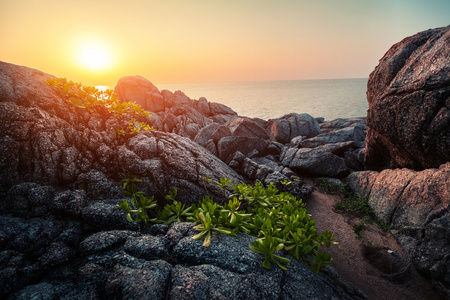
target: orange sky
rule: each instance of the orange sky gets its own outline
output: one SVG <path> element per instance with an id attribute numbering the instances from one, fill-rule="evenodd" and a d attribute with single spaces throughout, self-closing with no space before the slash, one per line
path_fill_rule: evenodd
<path id="1" fill-rule="evenodd" d="M 450 0 L 330 0 L 326 1 L 286 0 L 271 1 L 263 0 L 226 0 L 154 1 L 148 0 L 106 1 L 2 0 L 0 4 L 0 60 L 39 69 L 46 72 L 90 85 L 114 85 L 122 75 L 142 75 L 155 84 L 177 83 L 278 80 L 367 77 L 390 46 L 405 37 L 430 28 L 450 25 Z M 103 65 L 94 70 L 85 64 L 80 56 L 89 46 L 97 48 L 98 61 L 107 58 Z"/>

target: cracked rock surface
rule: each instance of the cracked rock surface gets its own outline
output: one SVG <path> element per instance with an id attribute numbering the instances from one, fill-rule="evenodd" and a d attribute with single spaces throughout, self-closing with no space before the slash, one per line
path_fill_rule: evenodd
<path id="1" fill-rule="evenodd" d="M 415 171 L 408 169 L 397 169 L 393 170 L 387 169 L 380 172 L 370 171 L 354 172 L 347 177 L 347 183 L 357 195 L 366 199 L 378 218 L 384 223 L 393 227 L 395 235 L 399 242 L 409 254 L 416 268 L 426 277 L 450 286 L 450 169 L 450 162 L 440 166 L 439 169 L 429 169 L 422 171 Z"/>

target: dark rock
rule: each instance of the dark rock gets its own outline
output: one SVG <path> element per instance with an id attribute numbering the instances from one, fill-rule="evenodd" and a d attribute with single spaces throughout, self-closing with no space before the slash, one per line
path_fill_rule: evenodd
<path id="1" fill-rule="evenodd" d="M 345 163 L 344 159 L 328 151 L 329 145 L 323 146 L 311 149 L 309 148 L 301 148 L 291 154 L 291 158 L 286 157 L 283 161 L 283 165 L 290 160 L 289 167 L 296 172 L 303 172 L 320 176 L 337 177 L 345 175 L 348 171 L 348 169 Z M 327 147 L 326 149 L 321 147 Z"/>
<path id="2" fill-rule="evenodd" d="M 237 151 L 239 151 L 245 155 L 247 155 L 253 151 L 256 150 L 261 154 L 267 153 L 267 149 L 270 143 L 269 141 L 253 137 L 233 136 L 223 137 L 218 143 L 217 146 L 218 151 L 218 155 L 221 160 L 225 162 L 231 161 L 232 155 Z"/>
<path id="3" fill-rule="evenodd" d="M 264 179 L 264 183 L 267 187 L 270 183 L 272 183 L 280 190 L 282 190 L 282 186 L 281 182 L 284 180 L 289 180 L 289 178 L 283 174 L 277 171 L 276 171 L 266 175 L 268 176 Z"/>
<path id="4" fill-rule="evenodd" d="M 364 157 L 365 149 L 363 148 L 359 148 L 361 149 L 349 150 L 344 153 L 344 159 L 346 164 L 349 169 L 356 171 L 360 171 L 364 170 Z"/>
<path id="5" fill-rule="evenodd" d="M 252 179 L 252 180 L 256 179 L 256 175 L 259 168 L 259 166 L 256 162 L 251 159 L 247 157 L 243 160 L 243 162 L 241 168 L 246 177 Z"/>
<path id="6" fill-rule="evenodd" d="M 278 142 L 285 144 L 289 142 L 293 138 L 299 136 L 305 136 L 309 138 L 318 135 L 320 131 L 320 128 L 317 120 L 312 117 L 308 114 L 288 114 L 279 119 L 269 120 L 270 126 L 270 132 L 271 138 Z"/>
<path id="7" fill-rule="evenodd" d="M 87 204 L 86 194 L 84 190 L 75 190 L 73 191 L 65 191 L 58 193 L 53 199 L 50 204 L 50 210 L 55 213 L 60 214 L 66 214 L 70 216 L 80 216 L 83 209 Z"/>
<path id="8" fill-rule="evenodd" d="M 339 156 L 343 156 L 344 153 L 355 145 L 353 141 L 349 141 L 347 142 L 339 142 L 335 143 L 327 144 L 317 147 L 316 148 L 321 150 L 322 151 L 331 153 Z"/>
<path id="9" fill-rule="evenodd" d="M 107 294 L 110 299 L 165 299 L 165 295 L 167 289 L 172 268 L 170 264 L 164 261 L 156 260 L 157 261 L 144 262 L 135 267 L 131 267 L 118 264 L 114 267 L 114 271 L 108 279 L 105 289 Z"/>
<path id="10" fill-rule="evenodd" d="M 89 232 L 93 232 L 101 230 L 138 230 L 140 226 L 135 223 L 130 223 L 126 221 L 125 214 L 123 211 L 118 210 L 116 206 L 120 201 L 118 200 L 107 200 L 103 201 L 96 201 L 83 208 L 81 216 L 84 224 L 84 230 Z"/>
<path id="11" fill-rule="evenodd" d="M 120 230 L 116 230 L 112 231 L 99 232 L 94 234 L 83 240 L 80 244 L 80 250 L 86 254 L 90 254 L 106 250 L 111 248 L 119 244 L 124 243 L 130 237 L 138 235 L 134 231 Z"/>
<path id="12" fill-rule="evenodd" d="M 67 246 L 61 242 L 54 242 L 48 247 L 45 253 L 41 256 L 40 261 L 42 267 L 47 268 L 53 267 L 64 264 L 64 263 L 68 262 L 70 258 L 74 255 L 74 250 Z"/>
<path id="13" fill-rule="evenodd" d="M 208 140 L 208 141 L 204 147 L 205 147 L 205 149 L 209 151 L 212 155 L 217 156 L 218 156 L 217 152 L 217 148 L 216 145 L 212 139 Z"/>
<path id="14" fill-rule="evenodd" d="M 276 280 L 272 277 L 265 275 L 252 273 L 243 275 L 234 273 L 209 264 L 205 264 L 197 266 L 185 267 L 181 265 L 177 265 L 173 270 L 169 299 L 260 299 L 279 299 L 281 291 L 280 285 L 281 277 Z"/>
<path id="15" fill-rule="evenodd" d="M 195 135 L 194 141 L 199 144 L 199 145 L 204 146 L 207 144 L 208 140 L 210 140 L 213 133 L 217 130 L 220 125 L 216 123 L 212 123 L 200 129 L 196 136 Z"/>
<path id="16" fill-rule="evenodd" d="M 155 224 L 151 226 L 150 230 L 150 234 L 155 235 L 165 235 L 169 229 L 169 227 L 165 224 Z"/>
<path id="17" fill-rule="evenodd" d="M 153 260 L 163 258 L 168 254 L 169 250 L 167 246 L 163 237 L 158 236 L 144 235 L 146 236 L 129 237 L 126 242 L 124 248 L 125 252 L 133 256 L 138 258 L 142 258 L 148 260 Z"/>
<path id="18" fill-rule="evenodd" d="M 230 136 L 232 135 L 231 131 L 229 127 L 225 125 L 222 125 L 219 127 L 212 133 L 211 138 L 217 145 L 218 141 L 224 137 Z"/>
<path id="19" fill-rule="evenodd" d="M 370 74 L 367 94 L 369 105 L 367 121 L 368 126 L 365 165 L 368 169 L 380 170 L 386 168 L 399 168 L 404 167 L 419 170 L 436 167 L 450 160 L 450 79 L 448 75 L 450 71 L 450 58 L 447 54 L 450 50 L 450 26 L 425 31 L 404 39 L 390 48 L 374 71 Z"/>

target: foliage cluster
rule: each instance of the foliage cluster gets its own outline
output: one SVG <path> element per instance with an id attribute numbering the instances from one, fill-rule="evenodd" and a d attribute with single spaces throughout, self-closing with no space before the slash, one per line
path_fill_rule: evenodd
<path id="1" fill-rule="evenodd" d="M 141 106 L 133 102 L 125 102 L 119 101 L 116 93 L 111 89 L 101 91 L 92 86 L 87 86 L 67 80 L 66 78 L 55 78 L 47 78 L 45 82 L 61 94 L 72 107 L 74 109 L 85 109 L 92 113 L 97 107 L 103 107 L 107 109 L 107 111 L 117 117 L 121 118 L 123 122 L 121 128 L 116 128 L 116 132 L 119 138 L 125 134 L 127 129 L 129 134 L 139 133 L 142 130 L 148 130 L 152 129 L 148 123 L 136 121 L 136 118 L 140 116 L 149 117 L 150 113 L 142 109 Z"/>
<path id="2" fill-rule="evenodd" d="M 155 207 L 153 199 L 149 200 L 136 190 L 136 184 L 141 180 L 129 178 L 123 180 L 123 194 L 131 198 L 131 206 L 126 198 L 117 207 L 126 212 L 128 221 L 134 221 L 146 225 L 148 221 L 169 224 L 178 221 L 185 221 L 199 223 L 194 227 L 199 233 L 192 237 L 197 240 L 203 239 L 203 246 L 207 247 L 211 245 L 212 237 L 218 232 L 236 237 L 239 232 L 257 237 L 250 249 L 264 256 L 263 266 L 270 270 L 272 262 L 284 270 L 290 261 L 284 254 L 289 253 L 296 259 L 309 263 L 314 271 L 318 272 L 332 262 L 332 258 L 325 252 L 321 252 L 322 245 L 329 246 L 336 243 L 331 231 L 325 231 L 320 234 L 316 233 L 315 223 L 304 207 L 304 203 L 288 193 L 279 191 L 273 184 L 265 187 L 259 182 L 253 186 L 241 183 L 231 187 L 233 192 L 228 198 L 228 202 L 224 204 L 215 203 L 209 195 L 205 196 L 196 204 L 186 207 L 175 199 L 177 195 L 177 189 L 172 190 L 165 198 L 172 204 L 167 204 L 161 209 L 156 209 L 156 213 L 148 209 Z M 226 194 L 231 181 L 221 177 L 220 181 L 215 182 L 217 188 Z M 151 219 L 147 216 L 152 213 L 157 216 Z M 211 181 L 208 175 L 203 181 Z"/>

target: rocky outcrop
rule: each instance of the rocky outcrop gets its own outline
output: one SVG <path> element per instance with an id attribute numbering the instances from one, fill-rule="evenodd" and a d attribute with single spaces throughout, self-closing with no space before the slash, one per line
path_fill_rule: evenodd
<path id="1" fill-rule="evenodd" d="M 162 131 L 175 133 L 181 136 L 190 138 L 193 141 L 201 128 L 211 124 L 224 124 L 233 117 L 237 115 L 231 108 L 219 103 L 210 103 L 203 97 L 198 100 L 191 99 L 179 90 L 173 93 L 167 90 L 160 91 L 148 80 L 140 76 L 126 76 L 120 78 L 115 88 L 119 98 L 126 101 L 133 101 L 142 106 L 143 109 L 151 112 L 152 116 L 145 120 L 156 129 Z"/>
<path id="2" fill-rule="evenodd" d="M 144 233 L 123 228 L 120 223 L 112 223 L 109 231 L 85 232 L 83 223 L 59 219 L 34 218 L 25 220 L 14 217 L 0 216 L 0 226 L 2 230 L 0 252 L 0 277 L 2 284 L 0 295 L 1 299 L 29 299 L 33 298 L 74 299 L 267 299 L 331 299 L 365 299 L 364 295 L 357 290 L 325 274 L 317 275 L 305 264 L 294 259 L 288 266 L 290 270 L 286 272 L 274 267 L 271 271 L 262 267 L 262 257 L 249 249 L 248 245 L 253 243 L 254 237 L 240 234 L 237 238 L 221 235 L 213 237 L 211 247 L 205 248 L 191 237 L 198 232 L 192 229 L 193 223 L 175 223 L 169 228 L 165 225 L 153 225 Z"/>
<path id="3" fill-rule="evenodd" d="M 91 113 L 83 110 L 73 110 L 71 106 L 43 80 L 52 76 L 36 70 L 0 62 L 0 125 L 3 129 L 0 134 L 0 155 L 1 159 L 0 190 L 3 202 L 7 191 L 14 185 L 24 182 L 32 182 L 51 186 L 56 189 L 84 190 L 89 198 L 103 199 L 120 196 L 120 181 L 129 173 L 144 180 L 146 193 L 161 198 L 172 188 L 178 187 L 181 200 L 190 203 L 196 202 L 204 191 L 202 177 L 209 175 L 213 178 L 227 177 L 236 183 L 244 181 L 242 177 L 205 149 L 189 139 L 170 133 L 158 131 L 151 131 L 123 138 L 117 138 L 115 128 L 119 125 L 116 117 L 100 110 Z"/>
<path id="4" fill-rule="evenodd" d="M 282 165 L 291 169 L 300 174 L 305 173 L 319 176 L 334 177 L 340 177 L 348 175 L 349 171 L 363 170 L 364 152 L 365 143 L 364 142 L 366 129 L 365 122 L 365 118 L 356 118 L 352 119 L 339 119 L 321 123 L 320 126 L 322 132 L 319 135 L 309 138 L 305 136 L 293 138 L 289 144 L 283 147 L 279 159 Z"/>
<path id="5" fill-rule="evenodd" d="M 347 182 L 356 194 L 367 199 L 368 203 L 381 221 L 393 227 L 396 236 L 400 243 L 409 253 L 416 268 L 426 277 L 436 281 L 436 285 L 443 284 L 450 288 L 450 245 L 449 241 L 450 233 L 450 162 L 442 165 L 437 169 L 428 169 L 419 172 L 407 169 L 384 170 L 380 172 L 372 171 L 356 172 L 347 177 Z"/>
<path id="6" fill-rule="evenodd" d="M 193 224 L 175 223 L 171 228 L 159 224 L 146 228 L 127 222 L 123 212 L 115 207 L 122 198 L 120 181 L 128 172 L 143 181 L 137 188 L 161 201 L 170 189 L 178 187 L 177 200 L 189 204 L 202 199 L 206 187 L 215 200 L 221 200 L 221 194 L 212 183 L 203 180 L 208 174 L 215 181 L 224 176 L 235 183 L 258 179 L 267 184 L 273 182 L 281 189 L 280 181 L 298 176 L 292 170 L 279 164 L 277 158 L 283 145 L 270 140 L 263 121 L 239 117 L 225 106 L 208 102 L 204 99 L 192 100 L 180 92 L 159 91 L 142 77 L 124 78 L 117 92 L 143 99 L 142 105 L 157 112 L 150 120 L 170 132 L 156 130 L 118 137 L 115 129 L 119 122 L 117 118 L 102 108 L 95 108 L 93 112 L 73 108 L 64 98 L 43 81 L 51 75 L 36 70 L 0 62 L 0 125 L 4 129 L 0 133 L 1 180 L 0 189 L 0 298 L 108 299 L 130 298 L 181 299 L 213 298 L 252 299 L 301 299 L 343 299 L 366 298 L 360 292 L 332 276 L 314 274 L 309 267 L 295 260 L 289 264 L 290 271 L 284 272 L 274 267 L 270 272 L 262 267 L 262 258 L 247 247 L 256 238 L 244 235 L 233 238 L 214 234 L 212 247 L 206 248 L 192 238 L 196 231 L 192 230 Z M 286 190 L 301 198 L 307 198 L 312 190 L 299 179 Z M 242 174 L 252 176 L 244 178 L 211 152 L 215 152 Z"/>
<path id="7" fill-rule="evenodd" d="M 367 120 L 368 131 L 367 136 L 367 145 L 365 155 L 365 166 L 369 169 L 377 170 L 401 167 L 419 170 L 438 167 L 450 160 L 450 55 L 450 25 L 449 27 L 428 30 L 407 38 L 392 46 L 369 77 L 367 94 L 369 105 Z"/>

